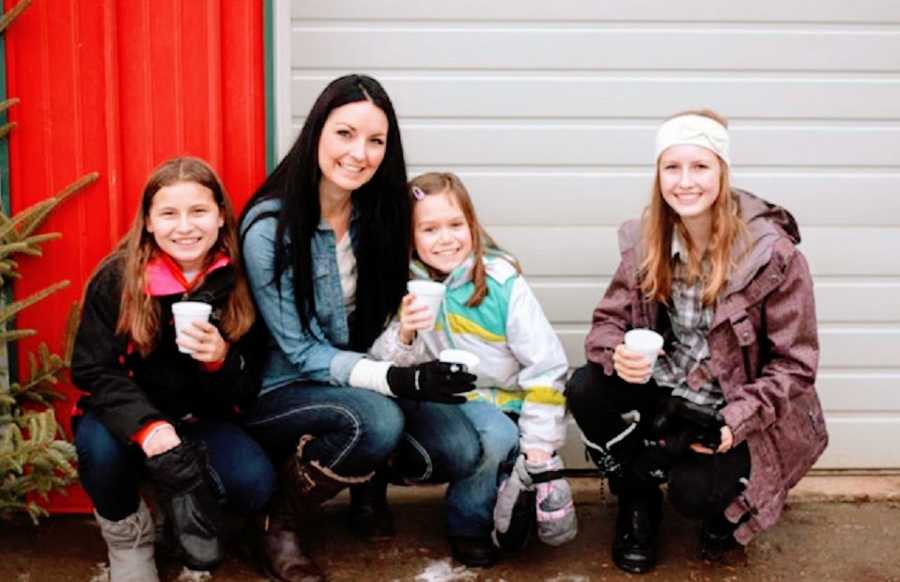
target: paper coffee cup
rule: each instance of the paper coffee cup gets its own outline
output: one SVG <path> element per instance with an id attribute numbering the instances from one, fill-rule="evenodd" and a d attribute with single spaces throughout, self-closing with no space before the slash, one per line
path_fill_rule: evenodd
<path id="1" fill-rule="evenodd" d="M 625 335 L 624 342 L 627 349 L 634 352 L 640 353 L 649 364 L 651 372 L 663 344 L 663 337 L 658 333 L 649 329 L 635 329 L 628 331 Z"/>
<path id="2" fill-rule="evenodd" d="M 465 350 L 455 349 L 445 349 L 440 352 L 439 357 L 441 362 L 464 364 L 469 372 L 474 374 L 477 367 L 480 362 L 480 358 L 476 355 Z"/>
<path id="3" fill-rule="evenodd" d="M 442 304 L 446 289 L 444 284 L 432 281 L 415 280 L 408 282 L 407 286 L 408 290 L 416 296 L 415 305 L 419 305 L 423 304 L 427 306 L 435 323 Z"/>
<path id="4" fill-rule="evenodd" d="M 182 302 L 177 302 L 172 305 L 176 334 L 176 339 L 181 336 L 183 330 L 189 326 L 194 321 L 208 321 L 213 307 L 207 303 L 191 301 L 184 301 Z M 181 353 L 189 354 L 194 352 L 179 345 L 178 348 Z"/>

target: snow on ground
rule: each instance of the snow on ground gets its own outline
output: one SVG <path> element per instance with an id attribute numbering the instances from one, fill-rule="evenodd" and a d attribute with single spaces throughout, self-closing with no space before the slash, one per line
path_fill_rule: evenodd
<path id="1" fill-rule="evenodd" d="M 465 566 L 461 566 L 453 567 L 449 558 L 442 560 L 432 560 L 427 563 L 425 570 L 416 575 L 415 582 L 464 582 L 477 580 L 479 576 L 475 571 L 468 570 Z"/>

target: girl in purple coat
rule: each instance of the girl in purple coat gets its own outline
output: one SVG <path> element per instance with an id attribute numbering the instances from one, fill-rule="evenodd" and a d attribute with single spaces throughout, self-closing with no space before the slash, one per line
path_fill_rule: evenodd
<path id="1" fill-rule="evenodd" d="M 655 566 L 661 503 L 660 483 L 667 482 L 670 499 L 678 512 L 701 521 L 701 557 L 716 558 L 737 541 L 743 544 L 778 520 L 787 492 L 813 464 L 828 443 L 824 420 L 815 385 L 819 349 L 811 278 L 806 260 L 795 246 L 801 240 L 795 220 L 786 210 L 730 186 L 729 138 L 726 119 L 705 109 L 674 115 L 657 130 L 656 171 L 651 199 L 640 220 L 624 223 L 619 232 L 621 263 L 594 313 L 586 344 L 587 365 L 577 370 L 567 385 L 567 403 L 584 435 L 587 450 L 620 500 L 612 552 L 615 565 L 628 572 L 647 572 Z M 666 341 L 654 366 L 623 344 L 626 331 L 646 327 L 662 334 Z"/>

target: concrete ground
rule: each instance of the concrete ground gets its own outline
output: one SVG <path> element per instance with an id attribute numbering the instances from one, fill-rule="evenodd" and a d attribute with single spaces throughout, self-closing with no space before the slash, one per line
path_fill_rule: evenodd
<path id="1" fill-rule="evenodd" d="M 309 528 L 313 555 L 335 581 L 400 581 L 433 582 L 470 581 L 535 581 L 574 582 L 627 580 L 670 581 L 900 581 L 900 475 L 864 475 L 860 476 L 816 476 L 805 479 L 791 495 L 788 507 L 778 526 L 755 539 L 747 548 L 730 553 L 722 563 L 709 563 L 696 559 L 697 526 L 666 510 L 661 531 L 660 565 L 654 572 L 640 577 L 620 572 L 611 562 L 609 549 L 615 512 L 614 498 L 601 493 L 598 480 L 585 477 L 573 478 L 580 530 L 576 540 L 558 549 L 532 543 L 525 554 L 504 560 L 492 569 L 468 569 L 451 561 L 444 534 L 442 487 L 392 488 L 390 495 L 400 532 L 394 541 L 373 545 L 356 540 L 345 527 L 346 495 L 328 503 Z M 96 525 L 89 516 L 61 516 L 45 519 L 37 529 L 28 523 L 0 523 L 0 582 L 105 581 L 105 550 Z M 210 575 L 184 572 L 179 564 L 161 559 L 161 571 L 164 582 L 209 580 L 218 582 L 263 581 L 250 558 L 237 547 L 226 562 Z"/>

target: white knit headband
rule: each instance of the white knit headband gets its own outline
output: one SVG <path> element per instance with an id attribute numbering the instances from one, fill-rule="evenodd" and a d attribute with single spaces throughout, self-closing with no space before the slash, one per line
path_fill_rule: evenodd
<path id="1" fill-rule="evenodd" d="M 730 167 L 729 146 L 729 136 L 726 128 L 718 122 L 708 117 L 692 114 L 686 114 L 668 120 L 659 127 L 656 136 L 656 160 L 668 148 L 674 145 L 686 144 L 699 146 L 710 150 L 717 154 Z"/>

